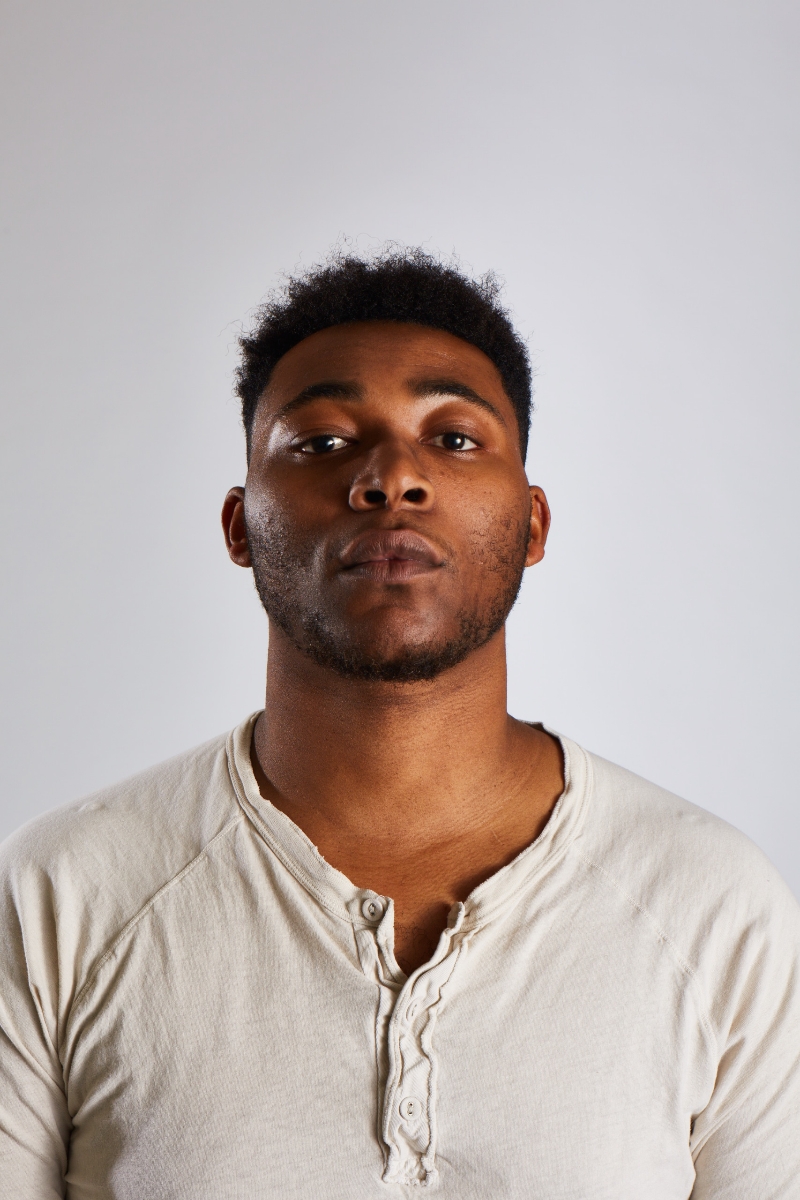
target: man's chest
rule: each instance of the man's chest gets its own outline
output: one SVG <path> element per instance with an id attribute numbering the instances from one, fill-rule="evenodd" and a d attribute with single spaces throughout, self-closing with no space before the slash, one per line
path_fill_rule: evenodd
<path id="1" fill-rule="evenodd" d="M 377 930 L 361 929 L 359 953 L 312 923 L 300 931 L 295 924 L 221 924 L 197 909 L 190 950 L 175 939 L 175 927 L 156 914 L 103 969 L 75 1032 L 67 1092 L 74 1123 L 68 1184 L 71 1200 L 100 1195 L 115 1200 L 224 1200 L 228 1197 L 340 1198 L 405 1195 L 408 1186 L 426 1183 L 446 1200 L 596 1198 L 685 1200 L 692 1189 L 689 1116 L 710 1084 L 698 1062 L 696 1020 L 665 956 L 645 949 L 613 952 L 609 940 L 564 942 L 568 928 L 551 922 L 537 939 L 521 919 L 453 941 L 438 962 L 404 982 L 385 973 Z"/>

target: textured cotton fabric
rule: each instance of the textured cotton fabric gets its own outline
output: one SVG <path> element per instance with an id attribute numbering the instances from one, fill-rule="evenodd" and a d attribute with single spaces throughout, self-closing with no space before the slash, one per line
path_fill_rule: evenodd
<path id="1" fill-rule="evenodd" d="M 785 1200 L 800 1197 L 800 921 L 797 904 L 762 854 L 725 823 L 563 739 L 567 786 L 540 838 L 454 909 L 433 958 L 407 979 L 394 961 L 392 900 L 358 888 L 325 862 L 297 826 L 260 796 L 249 762 L 252 716 L 232 733 L 129 781 L 31 823 L 2 847 L 2 943 L 0 965 L 0 1195 L 11 1200 L 363 1200 L 429 1194 L 448 1200 Z"/>

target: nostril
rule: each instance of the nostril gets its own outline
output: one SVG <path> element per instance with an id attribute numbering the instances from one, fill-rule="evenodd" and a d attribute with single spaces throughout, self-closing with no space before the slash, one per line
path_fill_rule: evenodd
<path id="1" fill-rule="evenodd" d="M 423 501 L 425 497 L 425 491 L 421 488 L 408 489 L 404 494 L 404 499 L 412 503 L 419 503 Z"/>
<path id="2" fill-rule="evenodd" d="M 364 492 L 364 499 L 371 504 L 385 504 L 387 499 L 386 495 L 383 491 L 376 489 L 369 489 Z"/>

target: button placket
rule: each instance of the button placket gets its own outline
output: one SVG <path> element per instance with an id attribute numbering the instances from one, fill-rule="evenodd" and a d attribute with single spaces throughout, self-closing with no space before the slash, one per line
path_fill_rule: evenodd
<path id="1" fill-rule="evenodd" d="M 362 968 L 380 989 L 375 1026 L 379 1133 L 387 1154 L 383 1181 L 408 1186 L 430 1186 L 438 1175 L 435 1164 L 437 1060 L 433 1050 L 433 1033 L 443 988 L 452 974 L 464 943 L 463 929 L 464 905 L 460 905 L 451 912 L 450 922 L 431 961 L 405 980 L 393 957 L 393 907 L 390 899 L 364 892 L 355 895 L 348 904 Z"/>
<path id="2" fill-rule="evenodd" d="M 396 1006 L 388 1032 L 390 1067 L 385 1104 L 383 1135 L 389 1154 L 384 1180 L 388 1181 L 419 1185 L 431 1182 L 432 1148 L 431 1106 L 433 1102 L 431 1088 L 433 1064 L 430 1056 L 423 1052 L 419 1038 L 405 1019 L 404 998 Z"/>
<path id="3" fill-rule="evenodd" d="M 385 1096 L 383 1136 L 389 1154 L 383 1181 L 415 1186 L 432 1185 L 437 1175 L 435 1163 L 437 1059 L 433 1047 L 433 1033 L 443 990 L 453 971 L 461 949 L 461 940 L 450 932 L 440 958 L 410 978 L 398 997 L 388 1028 L 389 1071 Z"/>

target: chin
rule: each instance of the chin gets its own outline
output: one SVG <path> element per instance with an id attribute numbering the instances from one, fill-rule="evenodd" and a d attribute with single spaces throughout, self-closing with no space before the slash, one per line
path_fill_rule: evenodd
<path id="1" fill-rule="evenodd" d="M 422 652 L 408 653 L 391 657 L 381 657 L 350 652 L 334 656 L 315 652 L 310 654 L 318 663 L 346 678 L 355 679 L 367 682 L 402 683 L 415 683 L 432 680 L 454 666 L 466 657 L 466 653 L 456 657 L 446 653 Z"/>
<path id="2" fill-rule="evenodd" d="M 384 628 L 380 637 L 340 638 L 318 628 L 298 646 L 317 663 L 345 677 L 366 681 L 394 683 L 414 683 L 432 680 L 463 661 L 497 632 L 497 628 L 468 622 L 460 622 L 451 637 L 444 636 L 409 638 L 407 628 L 404 637 L 394 637 Z"/>

